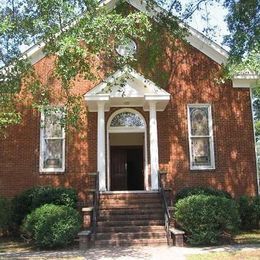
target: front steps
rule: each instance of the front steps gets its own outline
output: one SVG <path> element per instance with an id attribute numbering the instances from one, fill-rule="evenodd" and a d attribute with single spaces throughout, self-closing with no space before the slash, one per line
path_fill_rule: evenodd
<path id="1" fill-rule="evenodd" d="M 132 192 L 127 193 L 123 192 L 121 193 L 104 193 L 100 194 L 98 219 L 97 224 L 97 231 L 95 239 L 95 246 L 99 247 L 106 246 L 120 246 L 143 245 L 152 245 L 167 244 L 166 233 L 164 227 L 164 216 L 160 194 L 157 192 Z"/>

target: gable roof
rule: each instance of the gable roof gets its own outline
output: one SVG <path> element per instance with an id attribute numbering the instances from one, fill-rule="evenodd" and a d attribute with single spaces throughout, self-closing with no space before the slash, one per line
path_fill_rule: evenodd
<path id="1" fill-rule="evenodd" d="M 184 26 L 188 28 L 189 35 L 187 37 L 187 41 L 194 47 L 206 55 L 219 64 L 225 63 L 228 57 L 228 52 L 222 48 L 222 47 L 206 37 L 204 35 L 193 28 L 187 25 Z M 148 9 L 146 2 L 143 0 L 126 0 L 129 4 L 138 10 L 144 13 L 148 16 L 152 18 L 156 21 L 156 16 L 161 13 L 166 11 L 158 6 L 153 9 L 153 11 Z M 28 57 L 33 65 L 36 63 L 46 55 L 42 52 L 45 44 L 41 42 L 41 43 L 35 45 L 30 48 L 23 54 Z M 114 9 L 119 0 L 105 0 L 100 2 L 100 6 L 104 6 L 110 10 Z"/>
<path id="2" fill-rule="evenodd" d="M 153 82 L 145 78 L 137 72 L 132 68 L 126 66 L 122 69 L 120 69 L 110 76 L 104 80 L 85 94 L 84 97 L 88 104 L 89 110 L 90 112 L 97 111 L 97 101 L 105 101 L 105 109 L 109 110 L 110 106 L 119 107 L 124 106 L 143 107 L 145 111 L 149 109 L 149 101 L 156 101 L 156 107 L 158 111 L 163 111 L 167 104 L 170 99 L 170 94 L 163 89 L 159 87 Z"/>
<path id="3" fill-rule="evenodd" d="M 219 64 L 226 64 L 228 56 L 228 52 L 219 45 L 192 27 L 185 24 L 179 24 L 188 29 L 188 35 L 186 39 L 190 44 L 192 46 L 200 51 L 213 60 Z M 156 16 L 161 13 L 166 11 L 162 7 L 157 6 L 152 10 L 149 9 L 145 0 L 126 0 L 129 4 L 138 10 L 146 14 L 150 17 L 156 21 Z M 28 57 L 32 64 L 33 65 L 46 56 L 43 51 L 45 44 L 42 42 L 33 46 L 24 52 L 24 56 Z M 251 87 L 256 81 L 260 77 L 258 75 L 254 75 L 254 78 L 248 78 L 246 74 L 239 74 L 239 83 L 237 77 L 234 77 L 233 82 L 233 87 Z M 103 0 L 100 2 L 100 6 L 104 6 L 110 10 L 114 9 L 119 0 Z M 241 85 L 242 80 L 243 84 Z"/>

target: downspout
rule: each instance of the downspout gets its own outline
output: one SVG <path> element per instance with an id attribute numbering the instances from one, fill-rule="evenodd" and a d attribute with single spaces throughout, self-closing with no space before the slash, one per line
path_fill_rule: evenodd
<path id="1" fill-rule="evenodd" d="M 260 186 L 259 188 L 260 183 L 259 182 L 260 178 L 259 174 L 260 175 L 258 167 L 257 149 L 256 142 L 256 135 L 255 131 L 254 118 L 253 103 L 253 99 L 252 88 L 250 88 L 250 97 L 251 107 L 251 111 L 253 127 L 254 144 L 255 150 L 255 158 L 256 166 L 255 164 L 257 175 L 256 179 L 257 183 L 257 194 L 260 195 Z"/>

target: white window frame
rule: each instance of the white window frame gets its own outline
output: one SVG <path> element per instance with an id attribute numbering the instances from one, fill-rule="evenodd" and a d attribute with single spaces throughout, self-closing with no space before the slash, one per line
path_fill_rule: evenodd
<path id="1" fill-rule="evenodd" d="M 144 133 L 144 187 L 147 192 L 150 188 L 149 187 L 148 178 L 149 180 L 148 171 L 148 161 L 147 140 L 147 126 L 146 121 L 143 115 L 138 111 L 134 109 L 130 108 L 123 108 L 117 110 L 113 113 L 110 116 L 107 122 L 107 174 L 107 180 L 108 190 L 109 192 L 111 188 L 110 177 L 110 139 L 109 137 L 110 133 Z M 132 126 L 134 127 L 116 127 L 110 126 L 113 119 L 117 114 L 123 113 L 126 112 L 132 113 L 137 115 L 141 118 L 144 123 L 144 126 L 138 127 Z"/>
<path id="2" fill-rule="evenodd" d="M 189 145 L 190 163 L 190 170 L 214 170 L 215 168 L 215 162 L 214 145 L 213 128 L 212 113 L 211 104 L 188 104 L 187 107 L 188 130 Z M 208 110 L 208 119 L 209 135 L 201 136 L 192 136 L 191 133 L 191 125 L 190 112 L 190 108 L 207 108 Z M 209 138 L 210 159 L 211 165 L 193 165 L 192 162 L 192 138 L 204 138 Z"/>
<path id="3" fill-rule="evenodd" d="M 40 151 L 39 166 L 40 173 L 61 173 L 65 172 L 65 130 L 63 126 L 62 130 L 62 137 L 45 138 L 44 133 L 44 129 L 45 129 L 44 125 L 45 119 L 45 114 L 44 110 L 41 111 L 40 130 Z M 62 150 L 62 167 L 60 168 L 44 168 L 44 158 L 45 144 L 44 140 L 46 139 L 53 139 L 57 140 L 58 139 L 63 141 Z M 57 109 L 57 108 L 58 107 L 54 108 Z"/>

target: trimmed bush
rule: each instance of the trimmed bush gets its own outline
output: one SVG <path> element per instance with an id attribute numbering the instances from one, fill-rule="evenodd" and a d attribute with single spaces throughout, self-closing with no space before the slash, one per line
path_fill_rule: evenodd
<path id="1" fill-rule="evenodd" d="M 45 186 L 40 187 L 35 187 L 27 190 L 22 193 L 14 198 L 13 202 L 14 208 L 14 218 L 13 216 L 14 222 L 20 225 L 25 216 L 33 210 L 45 204 L 65 205 L 76 209 L 77 201 L 77 194 L 75 190 L 71 188 L 57 187 Z"/>
<path id="2" fill-rule="evenodd" d="M 253 203 L 254 210 L 256 217 L 256 227 L 254 228 L 259 229 L 260 227 L 260 195 L 259 195 L 255 197 L 254 196 Z"/>
<path id="3" fill-rule="evenodd" d="M 177 202 L 175 210 L 175 217 L 178 224 L 187 232 L 188 236 L 188 242 L 194 245 L 213 244 L 217 244 L 221 236 L 225 232 L 232 233 L 236 231 L 239 225 L 239 216 L 237 204 L 232 200 L 228 199 L 224 197 L 216 196 L 197 195 L 193 195 L 180 200 Z"/>
<path id="4" fill-rule="evenodd" d="M 189 187 L 183 189 L 177 193 L 175 198 L 176 202 L 181 199 L 185 198 L 189 196 L 196 195 L 211 195 L 215 196 L 224 197 L 230 199 L 232 199 L 232 197 L 228 192 L 221 190 L 216 189 L 209 187 Z"/>
<path id="5" fill-rule="evenodd" d="M 52 204 L 46 204 L 36 209 L 26 217 L 22 226 L 22 231 L 25 232 L 27 236 L 31 237 L 36 243 L 39 247 L 44 248 L 52 248 L 63 247 L 68 245 L 73 242 L 74 238 L 80 230 L 81 224 L 81 219 L 79 213 L 74 209 L 70 207 L 64 206 L 60 206 Z"/>
<path id="6" fill-rule="evenodd" d="M 238 201 L 239 205 L 239 212 L 241 220 L 241 223 L 240 228 L 244 230 L 248 230 L 255 229 L 259 228 L 260 214 L 260 196 L 252 197 L 245 196 L 241 196 Z"/>
<path id="7" fill-rule="evenodd" d="M 11 227 L 12 213 L 11 201 L 5 198 L 1 197 L 0 198 L 0 236 L 3 235 L 5 235 L 9 233 Z"/>

